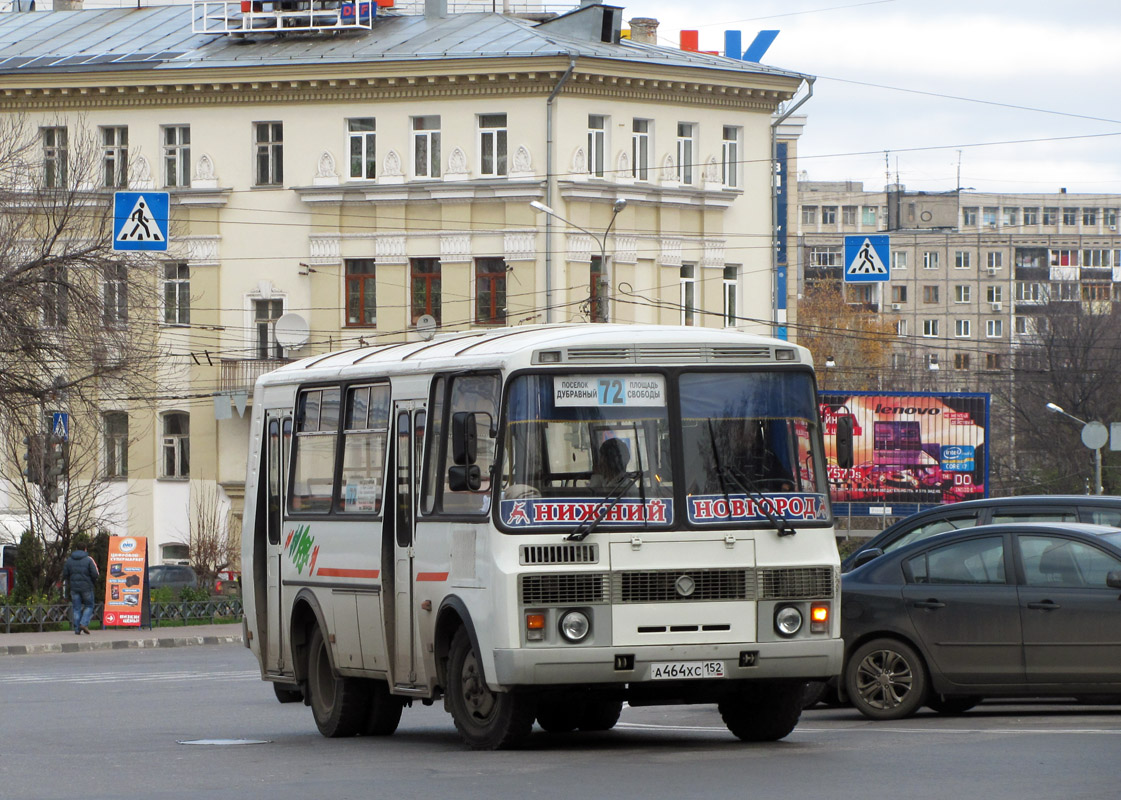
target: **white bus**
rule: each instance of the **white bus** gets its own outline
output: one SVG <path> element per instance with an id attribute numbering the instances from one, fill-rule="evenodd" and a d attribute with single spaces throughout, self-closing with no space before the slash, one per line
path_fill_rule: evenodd
<path id="1" fill-rule="evenodd" d="M 476 330 L 307 358 L 260 377 L 254 394 L 243 541 L 246 641 L 281 701 L 305 701 L 324 736 L 390 735 L 407 705 L 442 699 L 464 741 L 478 749 L 514 746 L 538 723 L 545 731 L 606 730 L 616 725 L 623 705 L 715 703 L 730 731 L 745 742 L 783 739 L 799 721 L 803 683 L 836 675 L 840 669 L 839 576 L 811 358 L 806 349 L 779 340 L 705 328 L 582 324 Z"/>

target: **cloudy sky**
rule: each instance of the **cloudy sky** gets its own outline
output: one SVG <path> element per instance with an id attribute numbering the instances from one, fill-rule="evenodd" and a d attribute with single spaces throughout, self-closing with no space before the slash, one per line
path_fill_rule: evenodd
<path id="1" fill-rule="evenodd" d="M 938 191 L 956 188 L 960 152 L 961 186 L 996 192 L 1059 191 L 1121 194 L 1121 0 L 733 0 L 712 0 L 702 3 L 673 0 L 637 0 L 625 6 L 624 19 L 647 15 L 660 19 L 659 43 L 676 45 L 681 28 L 699 29 L 701 50 L 723 50 L 724 30 L 742 30 L 745 47 L 760 29 L 781 30 L 762 63 L 817 76 L 813 98 L 799 110 L 809 118 L 800 147 L 800 167 L 813 180 L 862 180 L 868 189 L 881 189 L 885 178 L 884 150 L 889 151 L 890 171 L 910 189 Z"/>

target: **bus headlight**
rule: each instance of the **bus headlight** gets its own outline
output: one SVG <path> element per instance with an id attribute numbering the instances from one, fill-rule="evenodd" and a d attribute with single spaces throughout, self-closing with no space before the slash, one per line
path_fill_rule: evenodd
<path id="1" fill-rule="evenodd" d="M 575 643 L 582 641 L 587 637 L 590 631 L 590 621 L 586 614 L 581 611 L 574 610 L 565 613 L 560 619 L 559 628 L 561 634 L 567 641 Z"/>
<path id="2" fill-rule="evenodd" d="M 776 632 L 780 635 L 786 637 L 794 636 L 801 629 L 803 622 L 803 616 L 799 609 L 793 606 L 785 606 L 776 610 L 774 625 Z"/>

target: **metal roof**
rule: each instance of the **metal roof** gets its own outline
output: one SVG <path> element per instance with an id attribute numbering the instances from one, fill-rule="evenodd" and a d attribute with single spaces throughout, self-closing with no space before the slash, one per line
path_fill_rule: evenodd
<path id="1" fill-rule="evenodd" d="M 315 34 L 278 36 L 258 31 L 243 38 L 193 32 L 192 23 L 202 10 L 189 6 L 161 6 L 144 8 L 0 13 L 0 74 L 87 73 L 93 71 L 206 69 L 243 66 L 256 67 L 365 62 L 412 62 L 428 60 L 550 56 L 596 58 L 683 67 L 696 67 L 793 78 L 805 77 L 798 73 L 712 55 L 622 40 L 619 44 L 578 40 L 537 26 L 534 22 L 494 13 L 465 13 L 437 19 L 414 14 L 377 16 L 370 30 L 357 30 L 338 35 Z"/>

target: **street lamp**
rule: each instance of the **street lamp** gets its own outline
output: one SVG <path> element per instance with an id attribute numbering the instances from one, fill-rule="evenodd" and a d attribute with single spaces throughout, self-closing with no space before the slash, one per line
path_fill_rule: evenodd
<path id="1" fill-rule="evenodd" d="M 1048 402 L 1045 407 L 1051 412 L 1059 414 L 1082 426 L 1081 438 L 1084 445 L 1094 451 L 1094 476 L 1095 494 L 1103 495 L 1101 449 L 1108 439 L 1108 431 L 1101 422 L 1087 422 L 1067 412 L 1056 404 Z"/>
<path id="2" fill-rule="evenodd" d="M 550 207 L 536 200 L 530 202 L 530 206 L 537 211 L 553 217 L 589 235 L 599 245 L 601 258 L 599 263 L 601 271 L 606 272 L 606 240 L 618 216 L 625 208 L 628 202 L 624 199 L 617 199 L 612 205 L 612 215 L 602 235 L 598 235 L 564 217 Z"/>

